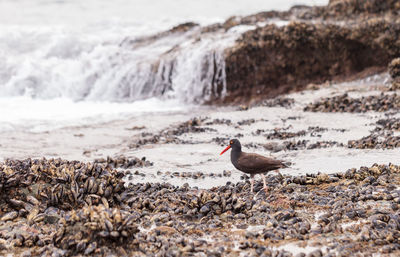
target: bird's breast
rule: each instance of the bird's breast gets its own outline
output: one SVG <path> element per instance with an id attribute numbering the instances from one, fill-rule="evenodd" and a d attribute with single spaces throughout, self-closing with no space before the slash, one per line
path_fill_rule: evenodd
<path id="1" fill-rule="evenodd" d="M 243 168 L 239 163 L 239 160 L 241 155 L 240 151 L 239 153 L 234 151 L 232 151 L 231 154 L 231 161 L 234 167 L 239 170 L 241 171 L 245 171 L 243 170 L 244 166 Z"/>

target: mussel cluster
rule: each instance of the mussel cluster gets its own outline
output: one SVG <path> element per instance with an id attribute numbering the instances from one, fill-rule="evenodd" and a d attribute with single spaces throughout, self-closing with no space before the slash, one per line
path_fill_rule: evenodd
<path id="1" fill-rule="evenodd" d="M 137 226 L 137 221 L 140 217 L 140 214 L 122 210 L 119 208 L 108 208 L 101 204 L 94 206 L 90 206 L 81 209 L 73 210 L 59 221 L 57 231 L 53 237 L 54 245 L 62 249 L 68 250 L 72 253 L 78 253 L 91 254 L 97 250 L 98 246 L 107 245 L 105 246 L 120 245 L 129 242 L 125 249 L 137 249 L 137 242 L 135 242 L 135 234 L 140 231 Z"/>
<path id="2" fill-rule="evenodd" d="M 343 143 L 342 143 L 335 141 L 317 141 L 313 143 L 310 142 L 310 140 L 290 140 L 292 141 L 287 140 L 281 143 L 283 144 L 279 144 L 275 142 L 268 143 L 263 145 L 264 148 L 270 151 L 274 152 L 278 152 L 283 150 L 288 151 L 293 151 L 305 149 L 313 149 L 328 148 L 333 146 L 344 147 Z"/>
<path id="3" fill-rule="evenodd" d="M 391 74 L 392 81 L 391 90 L 396 90 L 400 89 L 400 58 L 395 58 L 390 62 L 388 67 L 389 71 L 390 76 Z"/>
<path id="4" fill-rule="evenodd" d="M 370 135 L 357 140 L 349 140 L 348 143 L 348 147 L 350 148 L 365 149 L 391 149 L 400 147 L 400 136 L 385 135 L 383 136 L 375 134 Z"/>
<path id="5" fill-rule="evenodd" d="M 187 178 L 198 179 L 208 177 L 222 177 L 222 176 L 226 177 L 230 177 L 233 171 L 225 170 L 221 173 L 214 173 L 212 172 L 208 173 L 197 171 L 199 172 L 186 172 L 188 171 L 180 172 L 172 172 L 168 171 L 164 172 L 160 171 L 157 172 L 157 175 L 164 176 L 170 176 L 171 178 L 176 177 Z"/>
<path id="6" fill-rule="evenodd" d="M 266 139 L 279 139 L 281 140 L 296 137 L 304 136 L 306 135 L 306 131 L 304 130 L 293 132 L 283 131 L 279 129 L 274 129 L 274 131 L 265 135 Z"/>
<path id="7" fill-rule="evenodd" d="M 136 141 L 129 144 L 129 148 L 138 148 L 144 145 L 149 144 L 164 143 L 162 144 L 171 143 L 184 143 L 182 144 L 189 143 L 181 139 L 177 136 L 187 133 L 197 133 L 209 131 L 216 131 L 214 128 L 205 127 L 199 126 L 204 122 L 205 118 L 193 118 L 174 127 L 163 130 L 156 134 L 143 132 L 141 135 L 140 139 L 136 140 Z"/>
<path id="8" fill-rule="evenodd" d="M 24 160 L 8 160 L 0 164 L 0 187 L 2 196 L 0 202 L 2 215 L 1 222 L 15 222 L 10 226 L 3 224 L 3 228 L 10 227 L 8 233 L 3 234 L 3 239 L 11 240 L 11 246 L 30 247 L 34 246 L 43 247 L 50 245 L 56 246 L 63 250 L 65 254 L 83 253 L 89 251 L 85 248 L 93 243 L 101 246 L 103 241 L 97 239 L 101 237 L 110 238 L 118 242 L 127 237 L 131 237 L 136 230 L 131 215 L 127 213 L 121 213 L 120 207 L 122 203 L 121 194 L 124 190 L 123 173 L 112 168 L 107 163 L 84 163 L 76 161 L 69 161 L 58 159 L 43 159 L 37 160 L 28 159 Z M 107 231 L 110 235 L 104 236 Z"/>
<path id="9" fill-rule="evenodd" d="M 213 119 L 212 121 L 204 122 L 204 125 L 231 125 L 232 123 L 233 122 L 229 119 L 225 119 L 221 118 L 222 119 L 216 118 L 218 119 Z"/>
<path id="10" fill-rule="evenodd" d="M 276 97 L 274 98 L 265 100 L 259 104 L 260 106 L 273 107 L 280 107 L 291 108 L 294 103 L 295 102 L 293 98 L 281 97 Z"/>
<path id="11" fill-rule="evenodd" d="M 239 121 L 236 123 L 240 126 L 245 125 L 250 125 L 256 122 L 256 120 L 254 119 L 246 119 L 244 120 Z"/>
<path id="12" fill-rule="evenodd" d="M 112 168 L 121 168 L 126 169 L 136 167 L 146 167 L 151 166 L 154 164 L 146 160 L 146 157 L 143 157 L 140 159 L 136 157 L 132 158 L 127 158 L 123 156 L 121 156 L 116 158 L 108 157 L 105 160 L 104 158 L 95 160 L 95 163 L 104 163 L 111 167 Z"/>
<path id="13" fill-rule="evenodd" d="M 398 118 L 390 118 L 388 119 L 381 119 L 376 122 L 378 126 L 375 130 L 376 131 L 386 130 L 395 131 L 400 131 L 400 119 Z"/>
<path id="14" fill-rule="evenodd" d="M 36 204 L 41 204 L 45 206 L 56 206 L 64 210 L 81 207 L 85 204 L 88 204 L 104 202 L 111 206 L 118 202 L 117 194 L 122 191 L 124 182 L 122 181 L 123 173 L 101 164 L 95 163 L 83 163 L 76 161 L 67 161 L 59 159 L 45 160 L 47 159 L 35 160 L 27 159 L 22 161 L 14 160 L 7 160 L 0 167 L 1 185 L 1 189 L 4 196 L 2 200 L 14 203 L 12 206 L 23 209 L 30 210 L 26 203 L 32 202 Z"/>
<path id="15" fill-rule="evenodd" d="M 330 98 L 325 98 L 313 103 L 308 104 L 304 109 L 304 111 L 321 112 L 340 112 L 361 113 L 369 111 L 373 111 L 382 112 L 390 110 L 400 110 L 400 97 L 396 94 L 387 94 L 373 95 L 365 97 L 359 98 L 350 98 L 347 93 L 342 95 L 341 95 Z"/>
<path id="16" fill-rule="evenodd" d="M 242 254 L 272 256 L 294 256 L 291 252 L 278 247 L 283 244 L 297 242 L 308 242 L 316 247 L 315 254 L 328 256 L 333 254 L 350 255 L 357 253 L 399 253 L 400 191 L 400 167 L 392 164 L 351 169 L 344 173 L 326 174 L 310 174 L 299 176 L 267 176 L 268 193 L 263 191 L 256 196 L 250 193 L 250 185 L 247 180 L 234 184 L 229 182 L 225 185 L 205 190 L 190 187 L 186 184 L 179 187 L 164 183 L 133 183 L 128 186 L 122 182 L 123 172 L 112 168 L 106 163 L 86 163 L 56 159 L 27 160 L 8 160 L 0 165 L 0 181 L 2 197 L 0 201 L 0 254 L 19 253 L 23 256 L 73 256 L 77 255 L 120 256 L 189 256 L 193 255 L 226 256 Z M 255 191 L 262 190 L 262 182 L 255 183 Z"/>
<path id="17" fill-rule="evenodd" d="M 400 130 L 400 119 L 396 118 L 390 118 L 386 119 L 381 119 L 376 122 L 377 126 L 372 132 L 371 134 L 367 136 L 357 140 L 348 140 L 348 148 L 367 149 L 391 149 L 400 147 L 400 136 L 395 136 L 394 132 Z"/>
<path id="18" fill-rule="evenodd" d="M 393 176 L 393 177 L 399 174 L 400 172 L 400 167 L 396 165 L 392 164 L 386 165 L 379 165 L 375 164 L 371 167 L 364 167 L 364 166 L 357 170 L 353 168 L 354 169 L 350 169 L 341 175 L 347 179 L 353 179 L 357 181 L 365 181 L 366 178 L 370 178 L 371 177 L 375 178 L 375 180 L 381 177 L 381 178 L 389 176 Z M 389 183 L 388 181 L 382 185 L 385 185 Z"/>
<path id="19" fill-rule="evenodd" d="M 339 147 L 343 147 L 345 145 L 342 143 L 340 143 L 336 141 L 317 141 L 317 142 L 309 144 L 307 147 L 307 149 L 316 149 L 327 148 L 335 146 Z"/>

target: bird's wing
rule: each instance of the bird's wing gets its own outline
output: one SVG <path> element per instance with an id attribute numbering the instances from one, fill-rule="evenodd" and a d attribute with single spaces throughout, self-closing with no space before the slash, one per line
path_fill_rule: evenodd
<path id="1" fill-rule="evenodd" d="M 257 154 L 249 153 L 243 153 L 238 160 L 238 165 L 242 167 L 246 167 L 246 169 L 251 170 L 255 172 L 264 172 L 272 170 L 274 170 L 285 167 L 285 166 L 282 161 L 277 160 L 270 158 L 265 157 Z"/>

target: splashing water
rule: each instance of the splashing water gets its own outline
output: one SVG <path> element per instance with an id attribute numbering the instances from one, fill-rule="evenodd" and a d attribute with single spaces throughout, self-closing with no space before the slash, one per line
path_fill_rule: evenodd
<path id="1" fill-rule="evenodd" d="M 17 1 L 6 0 L 0 2 L 0 101 L 1 109 L 0 122 L 14 120 L 9 117 L 15 114 L 12 108 L 24 111 L 35 103 L 36 99 L 41 107 L 47 100 L 48 110 L 53 109 L 54 99 L 70 99 L 71 103 L 80 101 L 91 102 L 120 102 L 129 103 L 140 100 L 150 99 L 155 97 L 163 101 L 173 100 L 178 105 L 196 104 L 226 96 L 224 50 L 234 44 L 236 38 L 252 27 L 236 28 L 227 31 L 201 32 L 200 26 L 195 26 L 185 31 L 174 31 L 167 33 L 162 33 L 177 24 L 191 20 L 204 25 L 222 21 L 232 15 L 243 15 L 270 9 L 285 9 L 296 2 L 291 0 L 267 2 L 256 0 L 252 6 L 245 1 L 224 1 L 217 3 L 209 1 L 200 4 L 195 1 L 182 3 L 177 0 L 149 2 L 141 0 L 95 1 L 64 1 L 50 2 L 21 0 Z M 326 4 L 327 0 L 304 0 L 300 3 L 313 4 Z M 19 114 L 15 116 L 33 119 L 40 119 L 43 115 L 34 113 L 30 116 Z M 79 118 L 87 109 L 80 109 Z M 28 97 L 34 101 L 19 101 Z M 17 109 L 12 102 L 22 104 Z M 86 115 L 90 116 L 93 112 L 88 111 Z M 23 102 L 30 102 L 25 107 Z"/>
<path id="2" fill-rule="evenodd" d="M 155 39 L 151 38 L 138 41 L 125 39 L 122 44 L 116 39 L 108 39 L 95 35 L 88 35 L 82 32 L 79 36 L 70 31 L 61 30 L 56 33 L 50 29 L 40 29 L 34 31 L 27 29 L 12 37 L 22 45 L 4 39 L 10 35 L 5 33 L 0 39 L 1 49 L 5 49 L 0 54 L 0 90 L 1 96 L 14 96 L 29 95 L 33 98 L 48 99 L 64 97 L 74 100 L 134 101 L 153 97 L 176 98 L 186 102 L 201 102 L 212 97 L 222 97 L 226 91 L 225 86 L 225 74 L 223 50 L 234 42 L 239 33 L 234 31 L 225 33 L 220 32 L 203 34 L 198 27 L 185 32 L 175 32 Z M 15 55 L 10 54 L 13 50 Z"/>
<path id="3" fill-rule="evenodd" d="M 200 27 L 195 27 L 185 32 L 176 32 L 163 35 L 144 38 L 171 27 L 179 22 L 188 22 L 188 14 L 197 22 L 207 24 L 225 19 L 231 15 L 244 14 L 270 9 L 282 9 L 297 3 L 291 0 L 273 1 L 267 4 L 257 0 L 249 5 L 245 1 L 221 2 L 207 1 L 201 4 L 191 1 L 182 4 L 177 0 L 149 3 L 139 0 L 129 1 L 121 0 L 112 4 L 108 1 L 86 1 L 82 3 L 72 0 L 67 2 L 11 1 L 1 2 L 0 20 L 4 20 L 0 26 L 0 97 L 30 95 L 34 98 L 47 99 L 63 97 L 78 100 L 132 101 L 154 97 L 176 98 L 186 102 L 200 102 L 215 97 L 223 97 L 225 90 L 225 72 L 223 50 L 233 44 L 235 40 L 244 30 L 219 31 L 212 33 L 202 33 Z M 325 3 L 328 1 L 303 0 L 302 3 L 317 4 Z M 111 15 L 105 15 L 104 7 L 111 11 Z M 18 8 L 24 12 L 14 12 Z"/>

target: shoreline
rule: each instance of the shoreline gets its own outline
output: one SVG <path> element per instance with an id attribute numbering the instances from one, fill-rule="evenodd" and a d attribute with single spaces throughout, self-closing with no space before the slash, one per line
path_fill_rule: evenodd
<path id="1" fill-rule="evenodd" d="M 230 181 L 235 183 L 241 180 L 242 174 L 234 169 L 229 160 L 229 156 L 219 156 L 220 149 L 224 148 L 230 138 L 236 137 L 242 142 L 245 151 L 258 153 L 294 163 L 289 169 L 281 170 L 282 174 L 302 175 L 308 173 L 332 173 L 362 166 L 369 166 L 378 161 L 382 163 L 395 162 L 400 152 L 396 145 L 396 129 L 382 127 L 395 123 L 400 116 L 390 110 L 382 112 L 337 112 L 331 109 L 324 112 L 314 111 L 333 99 L 332 106 L 340 105 L 342 101 L 358 106 L 366 105 L 370 101 L 375 101 L 381 92 L 389 96 L 395 93 L 387 91 L 390 85 L 385 84 L 386 75 L 382 74 L 359 80 L 335 84 L 324 84 L 311 89 L 268 100 L 244 110 L 239 107 L 217 107 L 207 106 L 202 108 L 170 113 L 146 114 L 135 118 L 85 126 L 71 127 L 36 133 L 21 132 L 1 134 L 1 142 L 0 155 L 6 158 L 22 159 L 29 158 L 59 158 L 82 161 L 91 161 L 101 158 L 125 158 L 144 157 L 153 162 L 154 166 L 130 170 L 131 175 L 136 172 L 146 175 L 137 177 L 142 182 L 169 182 L 175 185 L 189 184 L 201 188 L 210 188 L 210 185 L 225 185 L 226 178 L 220 175 L 225 171 L 231 172 Z M 172 176 L 175 172 L 188 174 L 181 176 Z M 360 97 L 365 97 L 365 103 L 358 102 Z M 366 146 L 375 140 L 371 148 Z M 381 138 L 386 138 L 384 143 Z"/>
<path id="2" fill-rule="evenodd" d="M 108 37 L 99 37 L 102 26 L 78 38 L 71 32 L 44 31 L 40 37 L 53 39 L 44 44 L 16 50 L 5 62 L 4 82 L 9 98 L 5 98 L 5 127 L 11 129 L 0 134 L 0 255 L 9 256 L 260 256 L 305 257 L 369 255 L 374 256 L 400 256 L 400 98 L 400 65 L 399 50 L 399 2 L 394 0 L 381 1 L 330 0 L 327 6 L 296 6 L 287 11 L 270 11 L 242 17 L 231 17 L 224 22 L 203 26 L 190 21 L 161 32 L 141 37 L 116 21 L 115 28 L 128 34 L 115 33 L 113 26 L 108 27 Z M 232 138 L 240 139 L 244 152 L 254 152 L 290 163 L 290 167 L 267 175 L 268 190 L 264 191 L 261 179 L 256 175 L 255 194 L 250 193 L 250 178 L 233 167 L 228 155 L 218 155 Z M 33 32 L 22 39 L 21 43 L 40 41 Z M 71 100 L 57 101 L 59 96 L 82 101 L 80 106 Z M 79 124 L 71 121 L 81 117 L 90 117 Z M 11 49 L 23 34 L 17 32 Z M 28 56 L 32 63 L 17 62 Z M 88 103 L 88 98 L 107 102 Z M 187 108 L 176 103 L 191 103 Z M 49 106 L 54 107 L 54 112 L 46 112 Z M 144 113 L 150 108 L 159 112 Z M 33 101 L 26 106 L 24 99 Z M 45 114 L 34 118 L 33 113 Z M 35 62 L 40 73 L 32 67 Z"/>

